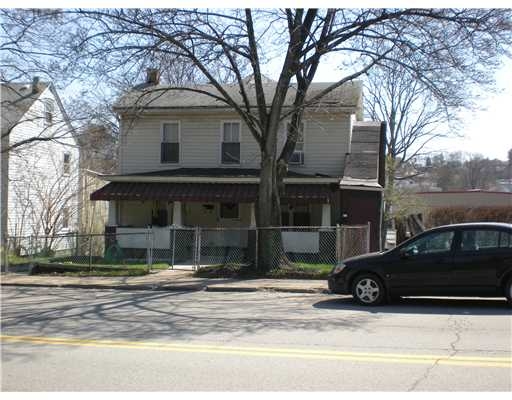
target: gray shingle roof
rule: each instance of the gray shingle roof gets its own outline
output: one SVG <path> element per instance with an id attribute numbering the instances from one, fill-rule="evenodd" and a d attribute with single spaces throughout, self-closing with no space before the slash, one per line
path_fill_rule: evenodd
<path id="1" fill-rule="evenodd" d="M 1 132 L 3 134 L 10 130 L 23 116 L 49 85 L 48 83 L 39 82 L 37 86 L 37 92 L 33 92 L 31 83 L 17 83 L 1 84 L 0 86 L 1 114 Z"/>
<path id="2" fill-rule="evenodd" d="M 178 90 L 169 86 L 161 85 L 152 86 L 141 85 L 124 94 L 115 104 L 113 108 L 119 110 L 133 108 L 155 109 L 168 108 L 174 109 L 195 108 L 230 108 L 226 103 L 204 94 L 187 90 Z M 344 107 L 354 110 L 361 108 L 362 96 L 362 86 L 360 81 L 353 81 L 345 84 L 325 96 L 313 107 L 321 108 L 330 107 Z M 265 98 L 269 107 L 272 100 L 275 89 L 276 82 L 266 79 L 264 83 Z M 332 81 L 322 83 L 312 83 L 306 99 L 310 99 L 332 84 Z M 223 88 L 238 104 L 242 104 L 242 99 L 238 85 L 224 85 Z M 256 99 L 254 87 L 250 80 L 246 80 L 245 86 L 251 106 L 256 106 Z M 220 97 L 220 92 L 211 85 L 196 85 L 187 88 L 208 92 Z M 293 104 L 296 89 L 292 86 L 289 90 L 284 105 L 289 106 Z"/>
<path id="3" fill-rule="evenodd" d="M 344 173 L 344 178 L 350 178 L 356 180 L 365 180 L 378 181 L 378 176 L 379 154 L 380 132 L 380 122 L 370 121 L 366 122 L 356 122 L 353 127 L 353 131 L 351 143 L 351 153 L 347 158 Z"/>

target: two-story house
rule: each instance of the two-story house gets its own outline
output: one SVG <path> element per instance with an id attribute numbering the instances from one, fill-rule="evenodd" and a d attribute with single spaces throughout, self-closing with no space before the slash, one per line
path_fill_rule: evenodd
<path id="1" fill-rule="evenodd" d="M 79 151 L 71 125 L 55 88 L 51 83 L 42 82 L 35 78 L 32 83 L 10 83 L 1 85 L 1 229 L 2 239 L 35 236 L 56 235 L 74 230 L 78 227 L 79 202 L 78 198 L 79 186 Z M 20 252 L 21 238 L 14 245 Z"/>
<path id="2" fill-rule="evenodd" d="M 135 88 L 120 98 L 114 108 L 120 115 L 119 170 L 117 175 L 102 176 L 109 183 L 91 195 L 92 200 L 109 201 L 109 231 L 128 232 L 132 229 L 151 226 L 155 229 L 173 224 L 178 226 L 225 227 L 255 227 L 255 205 L 258 193 L 260 151 L 256 141 L 245 124 L 234 110 L 210 97 L 200 93 L 180 90 L 167 90 L 154 79 L 159 75 L 150 70 L 146 84 Z M 379 245 L 383 175 L 383 129 L 380 122 L 362 122 L 362 87 L 359 81 L 344 85 L 306 111 L 300 134 L 285 180 L 285 194 L 282 200 L 282 226 L 332 226 L 338 224 L 371 224 L 372 248 L 377 249 Z M 326 87 L 329 83 L 313 83 L 309 95 L 313 96 Z M 225 89 L 234 97 L 241 99 L 236 85 L 225 85 Z M 266 79 L 265 87 L 270 99 L 276 83 Z M 293 103 L 294 87 L 289 92 L 284 106 L 288 107 Z M 283 147 L 286 125 L 283 121 L 279 146 Z M 205 85 L 194 88 L 214 92 L 213 86 Z"/>

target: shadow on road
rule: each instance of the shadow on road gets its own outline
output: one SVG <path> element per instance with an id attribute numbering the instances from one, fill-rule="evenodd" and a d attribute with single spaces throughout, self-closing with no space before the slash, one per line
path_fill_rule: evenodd
<path id="1" fill-rule="evenodd" d="M 359 305 L 350 297 L 336 298 L 315 303 L 313 307 L 320 309 L 331 309 L 343 311 L 345 310 L 366 312 L 374 314 L 379 313 L 418 314 L 461 315 L 512 315 L 512 309 L 508 307 L 506 299 L 460 298 L 403 298 L 390 304 L 371 307 Z"/>
<path id="2" fill-rule="evenodd" d="M 311 314 L 311 301 L 306 300 L 303 294 L 268 295 L 260 293 L 245 293 L 208 295 L 204 292 L 132 291 L 91 290 L 44 288 L 12 287 L 2 292 L 2 329 L 4 334 L 42 336 L 94 338 L 108 338 L 138 340 L 185 340 L 205 338 L 209 340 L 228 335 L 230 340 L 266 331 L 287 333 L 291 330 L 311 330 L 317 332 L 327 332 L 341 330 L 353 331 L 363 328 L 375 317 L 365 314 L 358 315 L 347 314 L 345 318 L 332 318 L 329 313 Z"/>

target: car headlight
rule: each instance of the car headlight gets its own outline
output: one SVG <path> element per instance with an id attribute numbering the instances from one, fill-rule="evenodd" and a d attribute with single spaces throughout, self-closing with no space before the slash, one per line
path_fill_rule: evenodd
<path id="1" fill-rule="evenodd" d="M 338 263 L 336 267 L 334 269 L 332 273 L 335 274 L 337 274 L 344 270 L 346 266 L 344 263 L 340 262 L 341 263 Z"/>

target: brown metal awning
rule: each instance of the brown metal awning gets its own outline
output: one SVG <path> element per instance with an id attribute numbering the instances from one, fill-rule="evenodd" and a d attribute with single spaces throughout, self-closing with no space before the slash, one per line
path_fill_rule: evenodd
<path id="1" fill-rule="evenodd" d="M 113 200 L 119 200 L 138 201 L 151 200 L 193 202 L 224 202 L 251 203 L 257 201 L 258 189 L 258 184 L 204 183 L 122 182 L 112 182 L 92 193 L 89 199 L 106 201 Z M 329 184 L 286 184 L 285 189 L 285 195 L 282 201 L 293 203 L 329 203 L 333 192 Z"/>

